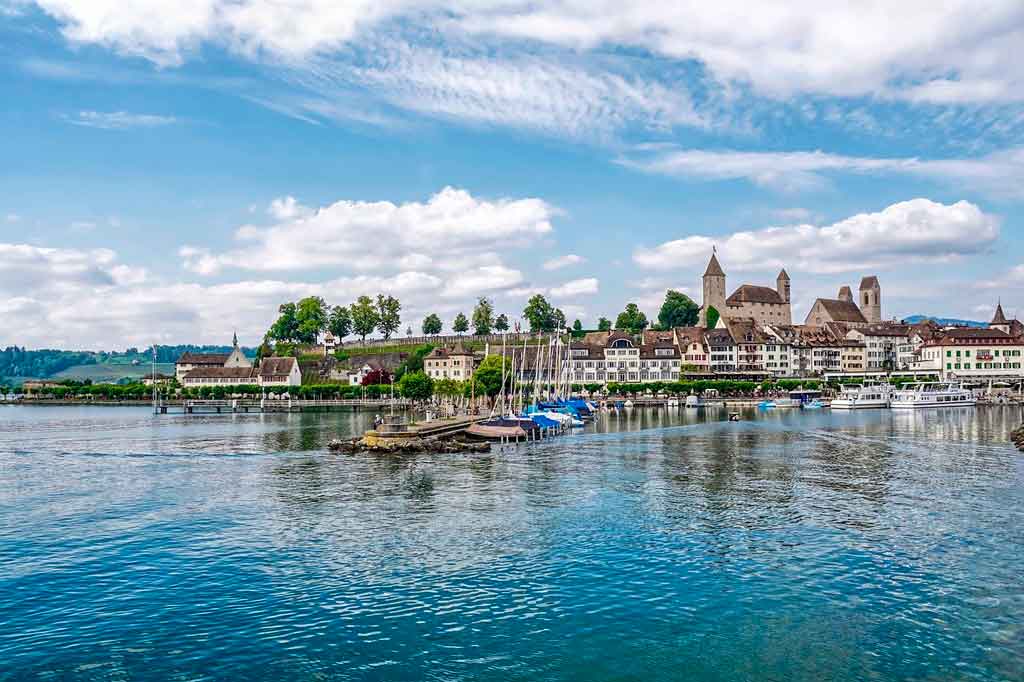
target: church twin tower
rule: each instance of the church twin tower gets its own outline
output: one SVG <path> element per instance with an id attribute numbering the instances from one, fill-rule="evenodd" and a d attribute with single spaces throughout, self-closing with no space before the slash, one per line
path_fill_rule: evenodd
<path id="1" fill-rule="evenodd" d="M 703 302 L 700 319 L 701 325 L 707 327 L 707 314 L 710 308 L 714 308 L 722 318 L 752 318 L 759 324 L 792 325 L 791 303 L 791 280 L 784 268 L 777 277 L 775 289 L 747 284 L 742 285 L 730 295 L 726 294 L 727 288 L 726 275 L 718 260 L 717 255 L 713 253 L 703 276 Z M 876 276 L 863 277 L 860 287 L 860 299 L 859 306 L 854 302 L 850 288 L 844 286 L 840 291 L 839 300 L 859 308 L 864 324 L 881 322 L 881 287 Z"/>

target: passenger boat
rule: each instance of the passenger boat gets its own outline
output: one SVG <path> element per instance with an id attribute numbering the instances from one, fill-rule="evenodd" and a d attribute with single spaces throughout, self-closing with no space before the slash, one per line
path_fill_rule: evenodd
<path id="1" fill-rule="evenodd" d="M 956 382 L 928 382 L 914 384 L 907 388 L 894 391 L 891 398 L 890 405 L 893 409 L 913 409 L 937 407 L 964 407 L 976 405 L 976 399 L 973 393 Z"/>
<path id="2" fill-rule="evenodd" d="M 831 408 L 840 410 L 855 409 L 876 409 L 889 407 L 893 392 L 891 385 L 887 384 L 867 384 L 861 385 L 843 386 L 839 396 L 831 401 Z"/>
<path id="3" fill-rule="evenodd" d="M 702 398 L 694 394 L 691 394 L 686 397 L 685 402 L 685 407 L 692 409 L 699 408 L 704 406 L 704 402 Z"/>

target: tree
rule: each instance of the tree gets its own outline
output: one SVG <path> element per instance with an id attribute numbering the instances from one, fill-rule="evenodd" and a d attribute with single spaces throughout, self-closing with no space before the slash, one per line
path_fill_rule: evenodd
<path id="1" fill-rule="evenodd" d="M 658 315 L 658 321 L 662 328 L 667 330 L 676 327 L 687 327 L 696 325 L 699 320 L 699 306 L 685 294 L 675 290 L 668 290 Z"/>
<path id="2" fill-rule="evenodd" d="M 598 331 L 610 331 L 612 328 L 612 324 L 609 319 L 604 317 L 600 317 L 598 323 Z"/>
<path id="3" fill-rule="evenodd" d="M 452 328 L 457 334 L 461 334 L 465 332 L 469 329 L 469 324 L 468 320 L 464 314 L 460 312 L 455 318 L 452 325 Z"/>
<path id="4" fill-rule="evenodd" d="M 502 359 L 500 355 L 488 355 L 474 371 L 472 382 L 476 385 L 474 391 L 478 395 L 485 394 L 489 396 L 495 396 L 500 392 L 502 385 Z M 509 363 L 505 362 L 505 375 L 509 374 L 511 368 Z"/>
<path id="5" fill-rule="evenodd" d="M 618 315 L 615 326 L 616 330 L 627 331 L 633 333 L 637 333 L 648 327 L 648 321 L 645 315 L 638 307 L 636 303 L 629 303 L 623 312 Z"/>
<path id="6" fill-rule="evenodd" d="M 273 323 L 268 332 L 268 336 L 275 341 L 292 341 L 296 339 L 298 332 L 297 309 L 295 303 L 284 303 L 279 306 L 279 318 Z"/>
<path id="7" fill-rule="evenodd" d="M 581 321 L 578 319 L 576 319 L 573 324 L 573 330 L 577 332 L 581 332 L 583 329 Z"/>
<path id="8" fill-rule="evenodd" d="M 356 302 L 351 305 L 350 310 L 353 332 L 361 337 L 362 341 L 365 342 L 366 336 L 374 331 L 377 326 L 379 320 L 379 316 L 376 308 L 371 298 L 365 295 L 359 297 Z"/>
<path id="9" fill-rule="evenodd" d="M 318 296 L 312 296 L 301 299 L 297 304 L 295 315 L 297 326 L 295 337 L 296 341 L 303 344 L 315 344 L 322 333 L 326 328 L 328 323 L 328 313 L 324 299 Z"/>
<path id="10" fill-rule="evenodd" d="M 399 312 L 401 308 L 400 302 L 395 298 L 389 295 L 378 294 L 377 299 L 377 313 L 378 317 L 377 328 L 383 336 L 386 341 L 400 328 L 401 319 Z"/>
<path id="11" fill-rule="evenodd" d="M 529 322 L 531 332 L 551 331 L 555 328 L 554 319 L 554 310 L 542 294 L 536 294 L 529 299 L 522 316 Z"/>
<path id="12" fill-rule="evenodd" d="M 327 327 L 330 332 L 339 343 L 352 332 L 352 318 L 348 308 L 345 306 L 334 306 L 331 310 Z"/>
<path id="13" fill-rule="evenodd" d="M 433 394 L 433 380 L 422 371 L 406 372 L 401 378 L 398 383 L 398 389 L 401 396 L 415 400 L 425 400 L 430 398 Z"/>
<path id="14" fill-rule="evenodd" d="M 706 328 L 711 329 L 715 328 L 720 318 L 720 312 L 713 306 L 708 306 L 706 314 Z"/>
<path id="15" fill-rule="evenodd" d="M 503 313 L 496 317 L 494 326 L 496 330 L 500 332 L 504 332 L 508 331 L 509 327 L 508 317 Z"/>
<path id="16" fill-rule="evenodd" d="M 551 327 L 550 331 L 556 330 L 560 332 L 566 328 L 567 324 L 566 316 L 560 308 L 555 308 L 552 314 Z"/>
<path id="17" fill-rule="evenodd" d="M 473 311 L 472 316 L 472 321 L 475 335 L 481 336 L 490 334 L 494 323 L 494 308 L 492 303 L 485 297 L 481 297 Z"/>
<path id="18" fill-rule="evenodd" d="M 438 335 L 442 330 L 442 323 L 438 315 L 432 313 L 425 317 L 422 324 L 422 331 L 424 335 Z"/>

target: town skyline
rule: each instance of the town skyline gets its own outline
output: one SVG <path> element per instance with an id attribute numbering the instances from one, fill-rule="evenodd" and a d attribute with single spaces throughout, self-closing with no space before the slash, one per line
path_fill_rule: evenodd
<path id="1" fill-rule="evenodd" d="M 237 330 L 243 345 L 257 345 L 283 302 L 314 296 L 345 303 L 382 292 L 402 299 L 402 332 L 435 312 L 449 331 L 456 313 L 470 314 L 478 296 L 492 299 L 497 312 L 517 317 L 536 292 L 589 329 L 634 301 L 653 320 L 668 288 L 701 302 L 704 267 L 714 247 L 731 281 L 773 285 L 782 268 L 792 280 L 792 322 L 802 322 L 817 301 L 872 274 L 884 283 L 884 320 L 921 314 L 988 322 L 999 300 L 1009 317 L 1024 317 L 1024 103 L 1019 96 L 1024 75 L 1013 49 L 1021 39 L 1018 4 L 998 3 L 983 15 L 955 3 L 938 8 L 910 3 L 888 18 L 854 12 L 796 20 L 786 8 L 757 9 L 762 32 L 755 51 L 730 19 L 736 7 L 701 8 L 699 22 L 651 3 L 636 3 L 635 22 L 603 22 L 584 3 L 564 2 L 557 11 L 518 3 L 398 3 L 385 9 L 298 3 L 293 25 L 256 0 L 243 13 L 218 0 L 203 0 L 194 16 L 177 7 L 125 2 L 115 16 L 98 5 L 61 0 L 0 0 L 0 81 L 9 95 L 0 130 L 8 145 L 0 203 L 0 345 L 94 350 L 181 343 L 222 344 Z"/>

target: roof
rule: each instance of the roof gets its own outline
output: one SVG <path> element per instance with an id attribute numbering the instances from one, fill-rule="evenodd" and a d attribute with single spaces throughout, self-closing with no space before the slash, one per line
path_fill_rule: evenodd
<path id="1" fill-rule="evenodd" d="M 845 285 L 840 288 L 838 296 L 837 295 L 838 300 L 845 300 L 847 299 L 852 300 L 853 298 L 852 290 L 849 286 Z"/>
<path id="2" fill-rule="evenodd" d="M 437 347 L 432 350 L 424 357 L 434 359 L 442 359 L 453 356 L 474 356 L 473 352 L 466 350 L 461 342 L 457 342 L 451 347 Z M 515 347 L 514 345 L 509 347 Z"/>
<path id="3" fill-rule="evenodd" d="M 881 337 L 909 337 L 911 333 L 911 326 L 905 324 L 883 323 L 857 329 L 856 331 L 866 336 Z"/>
<path id="4" fill-rule="evenodd" d="M 776 290 L 768 287 L 745 284 L 739 287 L 726 301 L 726 305 L 735 305 L 748 302 L 757 303 L 776 304 L 783 305 L 785 302 Z"/>
<path id="5" fill-rule="evenodd" d="M 835 299 L 822 299 L 818 298 L 814 305 L 820 303 L 832 320 L 838 322 L 849 322 L 862 324 L 866 324 L 867 322 L 858 306 L 852 302 Z"/>
<path id="6" fill-rule="evenodd" d="M 703 277 L 714 276 L 718 276 L 725 277 L 725 274 L 718 261 L 715 253 L 713 253 Z"/>
<path id="7" fill-rule="evenodd" d="M 777 278 L 777 279 L 786 280 L 790 280 L 790 278 L 788 274 L 784 268 L 780 271 L 780 272 Z"/>
<path id="8" fill-rule="evenodd" d="M 182 364 L 207 365 L 223 365 L 230 358 L 230 353 L 205 353 L 185 352 L 178 358 L 177 363 Z"/>
<path id="9" fill-rule="evenodd" d="M 722 328 L 716 328 L 707 331 L 705 334 L 705 338 L 708 345 L 728 346 L 735 345 L 735 342 L 729 330 Z"/>
<path id="10" fill-rule="evenodd" d="M 876 288 L 880 288 L 880 285 L 877 276 L 865 276 L 861 281 L 859 289 L 862 291 Z"/>
<path id="11" fill-rule="evenodd" d="M 297 361 L 295 357 L 270 357 L 263 359 L 259 367 L 259 375 L 263 377 L 274 376 L 286 376 L 290 374 Z"/>
<path id="12" fill-rule="evenodd" d="M 226 379 L 242 379 L 253 378 L 255 375 L 254 369 L 250 367 L 203 366 L 189 371 L 184 376 L 185 379 L 198 379 L 203 378 Z"/>
<path id="13" fill-rule="evenodd" d="M 1007 325 L 1008 321 L 1005 316 L 1000 302 L 997 306 L 994 316 L 990 324 L 993 325 Z"/>
<path id="14" fill-rule="evenodd" d="M 665 331 L 661 330 L 645 330 L 642 334 L 642 339 L 641 343 L 644 345 L 665 346 L 675 345 L 674 338 L 672 330 Z"/>
<path id="15" fill-rule="evenodd" d="M 765 343 L 770 340 L 763 334 L 753 319 L 747 318 L 729 318 L 726 323 L 728 329 L 733 339 L 738 343 Z"/>
<path id="16" fill-rule="evenodd" d="M 704 340 L 705 329 L 701 327 L 677 327 L 674 329 L 676 337 L 681 344 L 702 344 Z"/>
<path id="17" fill-rule="evenodd" d="M 1024 345 L 1024 338 L 1006 333 L 1001 330 L 986 328 L 959 327 L 943 330 L 925 344 L 929 346 L 938 346 L 974 344 L 1009 345 L 1007 344 Z"/>

